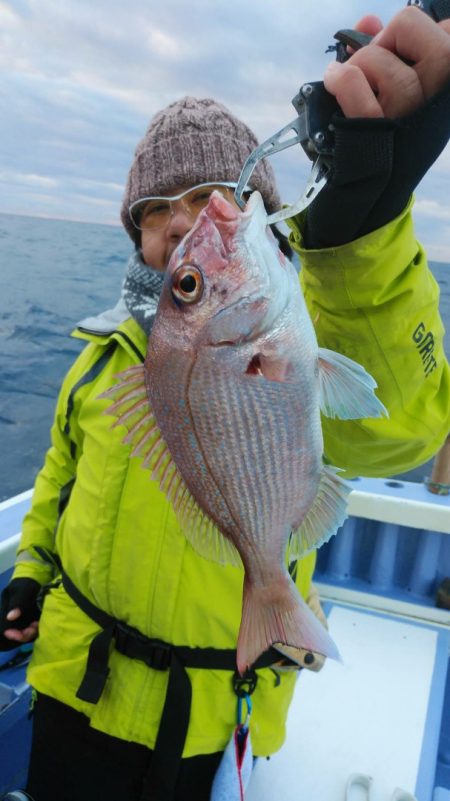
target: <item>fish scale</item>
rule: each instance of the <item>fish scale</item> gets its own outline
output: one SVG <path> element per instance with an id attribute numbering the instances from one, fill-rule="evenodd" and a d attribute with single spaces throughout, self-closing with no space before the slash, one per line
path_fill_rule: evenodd
<path id="1" fill-rule="evenodd" d="M 324 464 L 320 412 L 345 419 L 378 416 L 387 412 L 374 393 L 375 382 L 362 367 L 345 356 L 319 348 L 294 267 L 279 251 L 269 228 L 261 196 L 254 192 L 242 214 L 216 191 L 169 262 L 144 364 L 104 395 L 115 399 L 112 409 L 129 433 L 126 439 L 171 501 L 187 539 L 203 558 L 244 566 L 242 616 L 237 645 L 237 667 L 242 673 L 270 646 L 288 645 L 291 659 L 299 648 L 338 658 L 338 650 L 326 630 L 305 603 L 286 569 L 286 555 L 298 559 L 330 538 L 345 519 L 349 487 L 339 476 L 336 468 Z M 149 408 L 138 427 L 132 405 L 138 397 L 139 416 L 146 396 Z"/>
<path id="2" fill-rule="evenodd" d="M 301 487 L 305 484 L 304 451 L 312 448 L 301 426 L 297 425 L 298 397 L 300 387 L 294 385 L 288 387 L 268 382 L 261 376 L 245 377 L 239 384 L 238 375 L 218 374 L 203 364 L 201 358 L 197 361 L 191 376 L 189 398 L 195 424 L 196 435 L 206 456 L 216 483 L 221 489 L 243 538 L 259 543 L 259 555 L 269 554 L 269 543 L 273 544 L 276 551 L 282 549 L 281 541 L 274 542 L 273 532 L 280 528 L 280 510 L 285 519 L 283 534 L 289 533 L 291 527 L 301 515 Z M 216 458 L 217 442 L 229 442 L 223 461 Z M 289 466 L 289 470 L 280 471 L 280 458 L 274 459 L 274 447 Z M 203 400 L 214 388 L 214 403 L 205 404 Z M 223 408 L 227 408 L 227 416 L 223 415 Z M 317 484 L 319 479 L 319 466 L 317 472 Z"/>

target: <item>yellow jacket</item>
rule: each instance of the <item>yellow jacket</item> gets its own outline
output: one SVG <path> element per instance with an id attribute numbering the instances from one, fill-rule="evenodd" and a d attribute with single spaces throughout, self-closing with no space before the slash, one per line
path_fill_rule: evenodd
<path id="1" fill-rule="evenodd" d="M 71 579 L 94 604 L 148 635 L 178 645 L 235 649 L 241 612 L 242 571 L 206 561 L 189 546 L 167 501 L 136 458 L 130 459 L 122 427 L 111 429 L 111 417 L 98 413 L 109 404 L 97 397 L 113 383 L 114 375 L 144 358 L 146 336 L 131 317 L 106 335 L 82 334 L 90 341 L 67 375 L 58 400 L 50 450 L 36 482 L 31 511 L 25 519 L 14 577 L 30 576 L 45 584 L 51 571 L 35 546 L 57 553 Z M 438 290 L 414 237 L 408 210 L 389 225 L 349 245 L 325 251 L 302 251 L 300 229 L 294 224 L 293 239 L 303 261 L 302 281 L 321 345 L 338 350 L 361 362 L 378 381 L 380 398 L 390 411 L 390 420 L 341 421 L 324 419 L 326 455 L 334 464 L 347 468 L 348 474 L 383 475 L 398 472 L 427 460 L 442 444 L 450 428 L 450 371 L 442 349 L 442 327 L 437 310 Z M 111 670 L 105 689 L 96 706 L 75 698 L 84 673 L 89 645 L 98 628 L 60 588 L 52 590 L 46 599 L 28 678 L 33 687 L 87 714 L 96 729 L 153 748 L 165 696 L 168 676 L 113 650 L 109 662 Z M 225 748 L 236 719 L 236 700 L 228 671 L 188 669 L 193 691 L 190 723 L 183 756 L 214 752 Z M 275 752 L 283 743 L 286 717 L 296 676 L 288 673 L 279 678 L 268 668 L 261 670 L 253 699 L 252 736 L 254 753 L 262 756 Z M 300 562 L 297 583 L 304 597 L 308 595 L 315 560 L 313 555 Z"/>

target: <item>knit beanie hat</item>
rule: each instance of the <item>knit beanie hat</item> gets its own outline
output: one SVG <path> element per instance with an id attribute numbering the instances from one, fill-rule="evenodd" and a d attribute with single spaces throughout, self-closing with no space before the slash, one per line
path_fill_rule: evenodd
<path id="1" fill-rule="evenodd" d="M 129 173 L 122 204 L 121 217 L 124 226 L 131 238 L 136 241 L 137 232 L 130 219 L 128 210 L 131 203 L 141 198 L 154 195 L 163 195 L 179 186 L 192 185 L 213 181 L 237 181 L 246 158 L 259 145 L 255 135 L 224 106 L 212 99 L 197 99 L 193 97 L 184 97 L 156 114 L 152 120 L 145 135 L 136 148 L 134 160 Z M 266 159 L 257 163 L 248 185 L 261 192 L 268 213 L 280 208 L 281 204 L 272 168 Z"/>

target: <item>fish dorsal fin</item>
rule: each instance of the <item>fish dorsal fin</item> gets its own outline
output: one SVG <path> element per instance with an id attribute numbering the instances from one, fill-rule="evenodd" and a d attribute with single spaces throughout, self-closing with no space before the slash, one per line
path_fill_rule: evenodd
<path id="1" fill-rule="evenodd" d="M 128 432 L 122 441 L 132 446 L 131 456 L 138 456 L 142 458 L 142 467 L 150 471 L 151 478 L 159 482 L 160 488 L 172 504 L 181 528 L 187 539 L 199 554 L 210 560 L 223 564 L 227 563 L 239 567 L 242 563 L 239 553 L 231 541 L 223 536 L 213 521 L 206 515 L 192 495 L 172 458 L 168 447 L 162 435 L 152 410 L 145 382 L 145 365 L 136 365 L 116 375 L 120 381 L 100 395 L 100 399 L 111 399 L 115 401 L 102 413 L 117 416 L 112 428 L 123 424 Z"/>
<path id="2" fill-rule="evenodd" d="M 388 412 L 374 392 L 377 385 L 374 379 L 360 364 L 345 356 L 329 349 L 319 348 L 320 407 L 323 414 L 329 418 L 354 419 L 373 417 L 388 416 Z"/>
<path id="3" fill-rule="evenodd" d="M 314 500 L 305 518 L 297 529 L 293 531 L 288 545 L 289 561 L 291 562 L 318 548 L 333 536 L 346 519 L 348 496 L 351 490 L 347 483 L 337 475 L 338 469 L 329 465 L 323 465 L 318 491 Z"/>

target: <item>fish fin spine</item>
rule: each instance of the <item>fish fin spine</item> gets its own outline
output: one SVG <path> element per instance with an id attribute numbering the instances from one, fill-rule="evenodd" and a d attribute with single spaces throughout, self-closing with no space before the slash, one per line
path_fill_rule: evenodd
<path id="1" fill-rule="evenodd" d="M 305 518 L 297 529 L 292 532 L 288 545 L 289 561 L 303 557 L 311 551 L 320 547 L 333 536 L 344 522 L 347 516 L 348 497 L 351 491 L 350 485 L 338 475 L 338 469 L 330 465 L 324 465 L 321 474 L 318 490 L 313 502 Z"/>
<path id="2" fill-rule="evenodd" d="M 142 467 L 150 469 L 152 478 L 160 481 L 160 486 L 171 465 L 176 469 L 152 411 L 145 383 L 145 370 L 144 365 L 138 365 L 130 368 L 117 375 L 119 382 L 98 397 L 105 399 L 114 399 L 114 403 L 104 410 L 104 414 L 118 416 L 112 425 L 112 429 L 122 425 L 126 428 L 127 432 L 123 440 L 124 444 L 131 445 L 131 456 L 140 456 L 142 460 Z"/>
<path id="3" fill-rule="evenodd" d="M 242 561 L 238 551 L 232 542 L 221 533 L 213 521 L 206 515 L 186 488 L 186 493 L 176 511 L 180 524 L 187 539 L 196 551 L 205 558 L 220 564 L 229 564 L 235 567 L 242 566 Z"/>
<path id="4" fill-rule="evenodd" d="M 142 467 L 150 470 L 151 477 L 159 482 L 159 486 L 173 506 L 184 535 L 198 553 L 208 559 L 224 564 L 228 563 L 237 567 L 242 564 L 240 556 L 232 542 L 221 534 L 211 519 L 206 516 L 192 495 L 173 460 L 153 413 L 145 384 L 145 365 L 138 365 L 130 368 L 117 375 L 119 382 L 98 397 L 114 401 L 103 413 L 118 416 L 111 427 L 123 425 L 127 431 L 123 442 L 132 446 L 131 456 L 139 456 L 142 460 Z"/>

